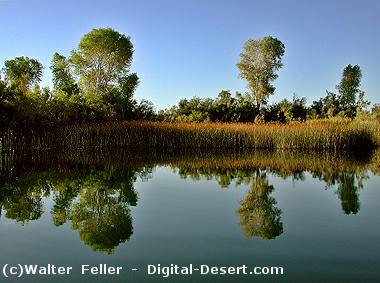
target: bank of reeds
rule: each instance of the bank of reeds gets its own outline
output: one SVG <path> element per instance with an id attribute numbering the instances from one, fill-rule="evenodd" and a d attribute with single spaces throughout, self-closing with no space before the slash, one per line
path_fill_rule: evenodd
<path id="1" fill-rule="evenodd" d="M 253 149 L 290 149 L 313 150 L 341 150 L 374 148 L 380 145 L 380 133 L 378 124 L 370 123 L 346 122 L 332 122 L 326 121 L 310 123 L 285 124 L 264 124 L 212 123 L 177 123 L 131 121 L 112 123 L 82 125 L 63 127 L 53 132 L 36 131 L 29 137 L 18 132 L 11 136 L 16 138 L 11 143 L 15 149 L 51 149 L 57 147 L 71 149 L 93 150 L 97 148 L 126 148 L 143 150 L 148 149 L 155 149 L 175 150 L 187 148 L 228 150 Z"/>
<path id="2" fill-rule="evenodd" d="M 304 123 L 287 125 L 275 124 L 269 124 L 259 125 L 255 124 L 197 123 L 131 122 L 113 123 L 95 125 L 84 125 L 64 128 L 60 133 L 62 146 L 69 148 L 119 147 L 144 148 L 163 148 L 167 149 L 188 148 L 246 149 L 299 149 L 322 150 L 332 150 L 372 148 L 379 145 L 378 126 L 373 124 L 351 123 L 335 123 L 325 122 L 308 124 Z"/>

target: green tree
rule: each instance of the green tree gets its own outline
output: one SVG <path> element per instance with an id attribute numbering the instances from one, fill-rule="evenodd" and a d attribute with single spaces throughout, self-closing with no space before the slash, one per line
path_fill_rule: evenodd
<path id="1" fill-rule="evenodd" d="M 126 76 L 119 79 L 118 86 L 119 87 L 115 87 L 110 91 L 103 95 L 103 101 L 111 107 L 112 111 L 114 111 L 117 119 L 122 119 L 122 120 L 126 119 L 131 118 L 136 107 L 137 103 L 133 98 L 134 91 L 135 91 L 138 85 L 139 81 L 138 77 L 136 73 L 131 74 Z"/>
<path id="2" fill-rule="evenodd" d="M 78 86 L 75 82 L 68 60 L 63 56 L 57 53 L 54 53 L 50 68 L 52 72 L 53 76 L 53 80 L 54 90 L 59 91 L 63 91 L 69 95 L 74 94 L 78 94 L 79 90 Z"/>
<path id="3" fill-rule="evenodd" d="M 340 106 L 347 116 L 354 117 L 356 110 L 356 97 L 360 90 L 359 89 L 362 76 L 361 70 L 358 65 L 353 66 L 349 64 L 344 68 L 341 81 L 336 87 L 340 95 L 339 100 Z"/>
<path id="4" fill-rule="evenodd" d="M 94 29 L 83 36 L 77 49 L 72 51 L 70 60 L 74 67 L 75 73 L 79 76 L 81 85 L 85 91 L 90 91 L 98 95 L 103 95 L 111 90 L 128 76 L 129 68 L 131 64 L 133 52 L 133 46 L 129 38 L 110 28 L 102 28 L 98 29 Z"/>
<path id="5" fill-rule="evenodd" d="M 274 93 L 275 87 L 271 84 L 278 76 L 276 72 L 278 70 L 282 67 L 282 57 L 285 51 L 285 46 L 279 39 L 268 36 L 258 40 L 248 40 L 243 47 L 243 51 L 240 55 L 240 61 L 237 65 L 240 72 L 240 77 L 246 80 L 248 84 L 247 86 L 256 102 L 256 106 L 259 110 L 261 105 L 266 103 L 269 96 Z"/>
<path id="6" fill-rule="evenodd" d="M 360 90 L 358 94 L 358 96 L 356 104 L 356 112 L 363 112 L 367 111 L 368 106 L 370 106 L 370 102 L 364 98 L 365 96 L 365 92 L 361 90 Z"/>
<path id="7" fill-rule="evenodd" d="M 246 92 L 243 94 L 236 92 L 236 107 L 237 121 L 242 122 L 247 122 L 254 121 L 254 118 L 259 114 L 255 106 L 255 104 L 253 100 L 251 95 L 250 94 Z"/>
<path id="8" fill-rule="evenodd" d="M 20 90 L 24 90 L 29 89 L 34 85 L 38 84 L 41 80 L 42 77 L 43 67 L 41 63 L 34 59 L 31 59 L 27 57 L 17 57 L 10 60 L 5 61 L 5 66 L 4 71 L 6 79 L 13 86 Z"/>
<path id="9" fill-rule="evenodd" d="M 234 116 L 236 116 L 236 100 L 232 95 L 229 90 L 222 90 L 218 95 L 217 99 L 214 102 L 214 115 L 217 121 L 225 122 L 229 122 L 234 120 Z"/>

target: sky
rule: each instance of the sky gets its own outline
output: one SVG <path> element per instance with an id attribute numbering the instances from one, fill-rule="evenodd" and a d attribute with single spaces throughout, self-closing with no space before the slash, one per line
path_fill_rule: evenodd
<path id="1" fill-rule="evenodd" d="M 94 28 L 110 27 L 130 37 L 135 49 L 131 71 L 137 72 L 141 82 L 134 97 L 152 101 L 157 109 L 169 108 L 183 98 L 189 99 L 194 96 L 215 98 L 222 89 L 244 92 L 246 84 L 240 77 L 236 66 L 244 43 L 249 39 L 259 39 L 268 35 L 278 38 L 285 44 L 284 64 L 275 83 L 276 90 L 269 102 L 275 102 L 285 98 L 292 99 L 294 93 L 300 97 L 306 97 L 309 104 L 325 95 L 326 90 L 334 91 L 341 78 L 343 68 L 349 64 L 361 66 L 363 76 L 361 88 L 366 92 L 366 97 L 373 103 L 380 103 L 380 31 L 380 0 L 321 0 L 317 1 L 301 0 L 272 0 L 268 1 L 242 0 L 151 0 L 126 1 L 106 0 L 101 1 L 43 0 L 0 0 L 0 65 L 2 69 L 4 61 L 19 56 L 26 56 L 39 60 L 45 67 L 42 85 L 51 86 L 50 62 L 55 51 L 68 57 L 71 50 L 76 48 L 82 36 Z"/>

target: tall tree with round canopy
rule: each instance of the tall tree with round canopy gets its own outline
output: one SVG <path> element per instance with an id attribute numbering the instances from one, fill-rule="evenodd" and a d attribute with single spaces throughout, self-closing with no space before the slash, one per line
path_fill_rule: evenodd
<path id="1" fill-rule="evenodd" d="M 94 29 L 83 36 L 77 49 L 72 51 L 70 60 L 74 68 L 75 73 L 79 76 L 79 81 L 80 85 L 85 91 L 89 91 L 98 95 L 102 95 L 106 94 L 128 78 L 129 68 L 132 62 L 133 48 L 130 38 L 110 28 L 102 28 L 98 29 Z M 137 79 L 132 82 L 137 85 Z"/>

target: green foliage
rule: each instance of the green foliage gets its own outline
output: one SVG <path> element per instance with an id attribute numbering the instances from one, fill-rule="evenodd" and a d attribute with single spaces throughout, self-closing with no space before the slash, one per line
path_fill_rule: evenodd
<path id="1" fill-rule="evenodd" d="M 340 84 L 336 86 L 339 94 L 328 91 L 326 91 L 326 96 L 322 98 L 318 101 L 314 101 L 308 111 L 308 116 L 316 118 L 332 118 L 338 116 L 344 118 L 344 117 L 352 119 L 356 117 L 358 114 L 362 117 L 367 108 L 371 104 L 364 98 L 365 92 L 359 89 L 362 75 L 360 67 L 357 65 L 353 66 L 349 65 L 344 68 L 342 78 Z"/>
<path id="2" fill-rule="evenodd" d="M 270 36 L 257 40 L 249 40 L 245 43 L 238 65 L 241 78 L 246 79 L 249 92 L 232 94 L 229 90 L 222 90 L 215 99 L 194 97 L 190 99 L 181 99 L 177 105 L 156 113 L 153 104 L 146 100 L 137 101 L 133 96 L 139 83 L 139 79 L 136 73 L 129 73 L 133 52 L 133 48 L 130 38 L 110 28 L 95 29 L 84 35 L 80 41 L 77 49 L 73 50 L 69 59 L 55 52 L 50 66 L 53 76 L 53 90 L 39 86 L 41 79 L 43 67 L 37 60 L 26 57 L 18 57 L 6 61 L 3 70 L 6 79 L 0 79 L 0 130 L 6 133 L 10 130 L 16 130 L 24 135 L 40 130 L 45 130 L 86 123 L 100 123 L 125 120 L 158 120 L 168 122 L 239 122 L 260 124 L 267 122 L 282 123 L 301 122 L 314 119 L 339 119 L 354 118 L 358 121 L 379 120 L 375 106 L 371 114 L 368 110 L 369 103 L 365 98 L 365 92 L 360 90 L 361 70 L 358 65 L 345 67 L 341 81 L 337 88 L 338 94 L 327 91 L 325 96 L 313 102 L 311 106 L 306 107 L 306 99 L 294 96 L 292 101 L 286 99 L 267 106 L 268 97 L 276 91 L 272 83 L 278 76 L 277 72 L 282 66 L 282 60 L 285 50 L 284 44 L 279 40 Z"/>
<path id="3" fill-rule="evenodd" d="M 136 73 L 128 73 L 132 58 L 133 48 L 129 38 L 111 29 L 94 29 L 81 39 L 77 50 L 73 51 L 69 59 L 55 52 L 50 66 L 53 76 L 53 89 L 41 88 L 38 84 L 41 79 L 43 67 L 37 60 L 24 57 L 17 57 L 11 60 L 5 61 L 4 73 L 6 77 L 4 81 L 0 79 L 0 116 L 1 128 L 6 129 L 10 127 L 21 132 L 30 132 L 34 129 L 58 127 L 65 125 L 71 125 L 80 123 L 97 122 L 132 119 L 155 119 L 155 114 L 153 106 L 149 101 L 144 100 L 139 102 L 134 99 L 133 95 L 139 83 L 139 79 Z"/>
<path id="4" fill-rule="evenodd" d="M 80 77 L 80 83 L 84 90 L 92 92 L 98 95 L 103 95 L 110 91 L 117 83 L 128 75 L 129 68 L 131 64 L 133 51 L 133 47 L 129 37 L 119 33 L 110 28 L 102 28 L 98 29 L 94 29 L 90 32 L 84 35 L 81 40 L 77 49 L 72 51 L 70 61 L 73 65 L 75 72 Z"/>
<path id="5" fill-rule="evenodd" d="M 4 66 L 5 64 L 4 71 L 6 80 L 10 82 L 11 85 L 19 90 L 24 91 L 30 88 L 41 81 L 42 74 L 43 68 L 42 64 L 37 61 L 37 60 L 26 57 L 17 57 L 13 59 L 5 61 Z"/>
<path id="6" fill-rule="evenodd" d="M 285 99 L 269 107 L 268 111 L 266 111 L 265 116 L 265 121 L 275 122 L 288 123 L 292 121 L 297 121 L 302 122 L 306 120 L 307 112 L 306 102 L 306 98 L 298 98 L 295 94 L 293 97 L 292 103 Z"/>
<path id="7" fill-rule="evenodd" d="M 356 114 L 366 112 L 368 107 L 370 104 L 370 102 L 364 98 L 365 96 L 365 92 L 363 91 L 359 91 L 358 97 L 356 105 Z"/>
<path id="8" fill-rule="evenodd" d="M 362 77 L 361 68 L 357 65 L 353 66 L 349 64 L 344 68 L 340 84 L 336 87 L 340 95 L 339 100 L 339 104 L 343 111 L 345 111 L 350 118 L 354 117 L 356 108 L 356 96 L 359 91 L 360 83 Z"/>
<path id="9" fill-rule="evenodd" d="M 268 36 L 260 40 L 249 40 L 244 44 L 243 51 L 240 55 L 240 61 L 237 65 L 240 72 L 240 77 L 246 80 L 248 84 L 247 86 L 256 102 L 257 109 L 260 109 L 261 104 L 266 104 L 269 95 L 273 94 L 276 88 L 271 84 L 278 76 L 276 72 L 282 67 L 282 57 L 285 51 L 285 46 L 279 39 Z"/>
<path id="10" fill-rule="evenodd" d="M 43 213 L 43 197 L 47 197 L 52 193 L 54 203 L 51 212 L 54 225 L 59 226 L 70 220 L 73 230 L 78 230 L 81 240 L 95 250 L 111 253 L 115 247 L 129 239 L 133 231 L 132 220 L 129 207 L 137 204 L 137 195 L 134 189 L 134 184 L 138 172 L 129 168 L 115 170 L 107 168 L 101 170 L 70 168 L 63 164 L 58 166 L 55 160 L 52 171 L 51 167 L 35 174 L 36 170 L 31 170 L 25 174 L 13 176 L 14 171 L 4 180 L 0 170 L 0 210 L 5 211 L 5 217 L 14 220 L 23 225 L 31 221 L 39 219 Z"/>
<path id="11" fill-rule="evenodd" d="M 253 121 L 254 117 L 258 114 L 256 107 L 251 98 L 248 94 L 241 94 L 237 92 L 234 97 L 228 90 L 222 90 L 216 99 L 209 99 L 211 98 L 202 99 L 194 96 L 191 100 L 181 99 L 177 105 L 168 110 L 162 111 L 158 115 L 160 120 L 166 121 L 187 122 L 202 122 L 206 121 L 221 122 L 246 122 Z"/>
<path id="12" fill-rule="evenodd" d="M 141 103 L 136 103 L 134 107 L 133 117 L 138 120 L 154 120 L 156 115 L 155 114 L 154 107 L 152 103 L 150 101 L 146 100 L 143 100 L 139 102 Z"/>
<path id="13" fill-rule="evenodd" d="M 121 120 L 133 118 L 137 118 L 135 114 L 137 113 L 143 116 L 151 116 L 150 112 L 144 113 L 143 110 L 152 110 L 148 107 L 143 109 L 143 107 L 146 103 L 150 103 L 145 100 L 140 102 L 140 108 L 137 102 L 133 98 L 133 94 L 138 85 L 139 81 L 137 74 L 134 73 L 119 79 L 119 85 L 103 95 L 102 100 L 110 107 L 113 112 L 110 116 L 113 116 L 115 120 Z"/>
<path id="14" fill-rule="evenodd" d="M 53 57 L 52 62 L 50 68 L 52 72 L 53 76 L 53 83 L 55 91 L 61 91 L 69 95 L 78 95 L 80 90 L 74 79 L 68 60 L 63 56 L 57 53 L 55 53 Z"/>

